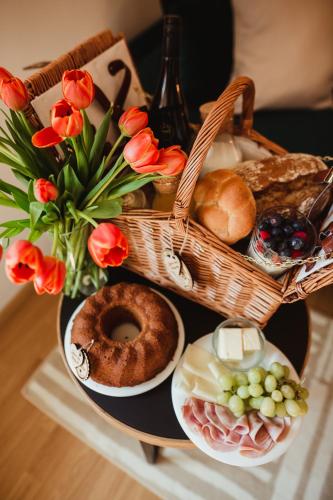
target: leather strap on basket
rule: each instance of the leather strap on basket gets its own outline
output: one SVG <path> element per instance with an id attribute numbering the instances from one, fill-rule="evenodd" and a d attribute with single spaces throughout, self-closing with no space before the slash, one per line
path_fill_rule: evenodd
<path id="1" fill-rule="evenodd" d="M 239 96 L 243 95 L 243 102 L 240 128 L 242 135 L 248 135 L 252 129 L 253 121 L 253 111 L 255 91 L 254 83 L 250 78 L 244 77 L 238 77 L 229 85 L 219 97 L 206 119 L 197 136 L 191 151 L 178 188 L 176 198 L 173 209 L 173 213 L 179 230 L 185 231 L 184 220 L 189 216 L 189 209 L 193 193 L 204 161 L 209 149 L 213 142 L 221 126 L 228 117 L 233 109 L 235 103 Z"/>

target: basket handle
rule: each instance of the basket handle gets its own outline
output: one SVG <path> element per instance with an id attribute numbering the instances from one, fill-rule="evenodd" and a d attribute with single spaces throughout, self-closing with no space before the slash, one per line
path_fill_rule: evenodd
<path id="1" fill-rule="evenodd" d="M 219 97 L 207 117 L 197 136 L 191 151 L 178 188 L 173 208 L 173 214 L 178 223 L 177 226 L 183 226 L 182 221 L 187 218 L 191 201 L 195 186 L 208 151 L 214 140 L 219 129 L 231 112 L 238 97 L 243 95 L 242 111 L 240 127 L 242 135 L 248 135 L 252 129 L 253 121 L 253 111 L 255 91 L 254 83 L 249 77 L 238 77 L 229 85 Z"/>

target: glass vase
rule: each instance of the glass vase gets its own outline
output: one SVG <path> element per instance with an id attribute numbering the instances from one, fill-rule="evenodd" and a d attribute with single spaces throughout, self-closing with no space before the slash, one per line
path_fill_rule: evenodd
<path id="1" fill-rule="evenodd" d="M 89 224 L 82 224 L 78 224 L 61 235 L 61 247 L 60 251 L 62 260 L 66 263 L 66 277 L 63 292 L 65 295 L 73 299 L 83 296 L 89 296 L 98 290 L 106 284 L 108 280 L 108 276 L 106 270 L 99 267 L 95 264 L 90 255 L 88 250 L 87 243 L 91 228 Z"/>

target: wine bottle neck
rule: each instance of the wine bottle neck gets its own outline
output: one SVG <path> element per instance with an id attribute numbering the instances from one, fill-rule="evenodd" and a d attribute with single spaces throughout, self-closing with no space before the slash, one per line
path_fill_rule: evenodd
<path id="1" fill-rule="evenodd" d="M 174 58 L 179 59 L 180 51 L 180 42 L 181 26 L 179 17 L 170 15 L 165 17 L 163 32 L 163 36 L 162 55 L 163 58 Z"/>

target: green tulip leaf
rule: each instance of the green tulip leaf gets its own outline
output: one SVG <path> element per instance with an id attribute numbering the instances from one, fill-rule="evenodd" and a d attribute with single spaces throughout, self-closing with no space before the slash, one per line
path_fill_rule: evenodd
<path id="1" fill-rule="evenodd" d="M 45 204 L 36 201 L 30 203 L 30 223 L 32 230 L 36 225 L 45 209 Z"/>
<path id="2" fill-rule="evenodd" d="M 23 191 L 15 186 L 0 179 L 0 191 L 5 192 L 3 193 L 11 194 L 15 200 L 15 201 L 20 208 L 29 213 L 29 202 L 27 194 Z"/>
<path id="3" fill-rule="evenodd" d="M 116 187 L 110 190 L 108 197 L 109 200 L 123 196 L 140 188 L 156 179 L 160 177 L 159 175 L 151 175 L 147 176 L 139 176 L 135 179 L 129 182 L 124 181 L 124 183 L 120 184 Z"/>
<path id="4" fill-rule="evenodd" d="M 122 206 L 120 200 L 105 200 L 98 203 L 98 206 L 93 206 L 86 209 L 82 212 L 90 217 L 97 218 L 97 219 L 102 218 L 114 218 L 121 214 L 122 210 Z"/>
<path id="5" fill-rule="evenodd" d="M 89 158 L 89 156 L 94 139 L 94 131 L 93 126 L 92 126 L 85 110 L 81 110 L 81 112 L 83 116 L 83 124 L 84 122 L 82 134 L 84 147 L 87 155 Z"/>
<path id="6" fill-rule="evenodd" d="M 72 166 L 68 164 L 66 164 L 61 171 L 59 175 L 57 180 L 57 184 L 59 188 L 62 192 L 66 191 L 72 195 L 74 201 L 79 200 L 81 195 L 84 193 L 84 187 L 78 178 Z"/>
<path id="7" fill-rule="evenodd" d="M 103 151 L 105 143 L 108 133 L 110 125 L 112 115 L 113 111 L 113 107 L 111 106 L 105 115 L 102 121 L 100 126 L 96 132 L 94 139 L 89 156 L 89 163 L 91 166 L 92 171 L 94 171 L 100 163 L 103 155 Z"/>

